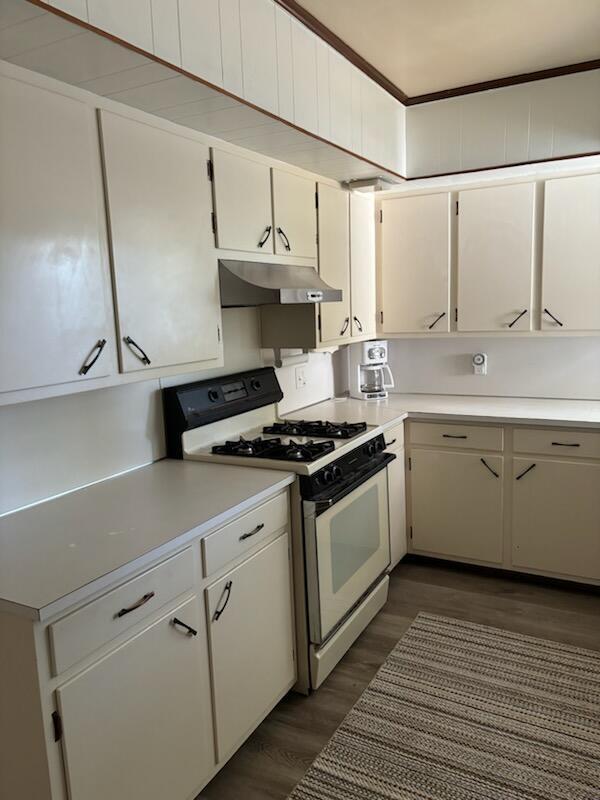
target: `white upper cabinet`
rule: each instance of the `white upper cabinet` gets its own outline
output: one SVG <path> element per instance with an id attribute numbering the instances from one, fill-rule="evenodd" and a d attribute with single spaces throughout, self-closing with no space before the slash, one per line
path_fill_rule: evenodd
<path id="1" fill-rule="evenodd" d="M 243 96 L 243 80 L 241 34 L 240 5 L 240 0 L 219 0 L 222 62 L 223 70 L 223 88 L 239 96 Z"/>
<path id="2" fill-rule="evenodd" d="M 240 0 L 240 10 L 242 54 L 244 99 L 273 113 L 278 114 L 277 48 L 274 3 L 270 0 Z"/>
<path id="3" fill-rule="evenodd" d="M 362 125 L 362 152 L 365 157 L 376 163 L 402 174 L 404 170 L 404 108 L 390 94 L 372 81 L 365 77 L 362 83 L 361 103 Z"/>
<path id="4" fill-rule="evenodd" d="M 181 66 L 181 56 L 178 7 L 177 0 L 151 0 L 154 51 L 155 55 L 164 60 L 177 66 Z"/>
<path id="5" fill-rule="evenodd" d="M 216 86 L 223 86 L 223 70 L 221 52 L 221 37 L 219 0 L 178 0 L 182 65 L 184 69 L 203 78 Z M 127 4 L 119 3 L 121 7 Z"/>
<path id="6" fill-rule="evenodd" d="M 317 245 L 316 241 L 317 231 L 316 204 L 316 183 L 309 178 L 279 169 L 272 169 L 274 230 L 275 254 L 312 258 L 317 257 Z"/>
<path id="7" fill-rule="evenodd" d="M 212 154 L 214 177 L 214 205 L 216 217 L 216 238 L 218 248 L 261 253 L 274 253 L 274 245 L 271 196 L 271 183 L 270 168 L 263 163 L 224 151 L 213 149 Z"/>
<path id="8" fill-rule="evenodd" d="M 319 127 L 317 77 L 317 38 L 303 25 L 292 18 L 293 85 L 294 89 L 294 123 L 307 131 L 318 133 Z"/>
<path id="9" fill-rule="evenodd" d="M 397 198 L 382 201 L 382 240 L 380 282 L 381 308 L 383 313 L 382 328 L 383 333 L 401 333 L 405 332 L 432 333 L 448 332 L 450 323 L 451 205 L 450 193 L 445 193 Z"/>
<path id="10" fill-rule="evenodd" d="M 545 183 L 545 204 L 542 282 L 542 327 L 546 330 L 600 330 L 600 174 L 587 175 L 550 180 Z"/>
<path id="11" fill-rule="evenodd" d="M 0 308 L 0 392 L 6 392 L 107 376 L 115 370 L 115 341 L 102 195 L 101 174 L 94 110 L 79 101 L 15 80 L 0 76 Z M 97 355 L 97 361 L 82 375 L 82 368 Z"/>
<path id="12" fill-rule="evenodd" d="M 216 258 L 210 220 L 211 211 L 210 188 L 206 168 L 209 148 L 197 141 L 108 112 L 102 111 L 101 123 L 116 300 L 119 324 L 121 367 L 124 372 L 207 361 L 218 358 L 220 351 L 218 329 L 220 314 Z"/>
<path id="13" fill-rule="evenodd" d="M 533 182 L 463 191 L 459 193 L 458 246 L 458 331 L 486 331 L 531 330 L 532 325 L 535 189 Z"/>
<path id="14" fill-rule="evenodd" d="M 322 303 L 320 309 L 321 319 L 321 339 L 322 343 L 350 338 L 352 334 L 350 294 L 349 192 L 324 184 L 318 184 L 319 207 L 318 211 L 319 229 L 319 269 L 320 277 L 333 288 L 342 289 L 342 302 Z"/>
<path id="15" fill-rule="evenodd" d="M 353 111 L 352 100 L 352 72 L 351 63 L 333 49 L 329 49 L 330 112 L 331 141 L 348 150 L 352 149 L 352 115 Z"/>
<path id="16" fill-rule="evenodd" d="M 95 26 L 148 52 L 153 52 L 153 37 L 151 0 L 128 0 L 124 3 L 120 0 L 88 0 L 87 4 L 90 24 Z"/>
<path id="17" fill-rule="evenodd" d="M 329 46 L 322 40 L 317 38 L 316 43 L 317 69 L 317 92 L 318 114 L 318 135 L 327 140 L 331 140 L 330 87 L 329 64 Z"/>
<path id="18" fill-rule="evenodd" d="M 351 328 L 352 336 L 374 336 L 376 332 L 376 275 L 375 252 L 375 218 L 374 199 L 372 195 L 353 192 L 349 195 L 350 203 L 350 265 L 351 287 Z"/>
<path id="19" fill-rule="evenodd" d="M 278 88 L 279 114 L 282 118 L 290 121 L 294 121 L 293 72 L 291 18 L 289 14 L 277 4 L 275 7 L 276 29 Z"/>

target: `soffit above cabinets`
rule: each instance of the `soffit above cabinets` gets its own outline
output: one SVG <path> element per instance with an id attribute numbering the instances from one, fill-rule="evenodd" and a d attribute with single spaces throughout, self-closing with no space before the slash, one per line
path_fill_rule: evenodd
<path id="1" fill-rule="evenodd" d="M 394 171 L 384 169 L 373 157 L 374 147 L 369 139 L 369 156 L 354 156 L 356 140 L 361 143 L 361 130 L 353 143 L 337 145 L 303 129 L 301 125 L 285 120 L 263 104 L 264 110 L 236 96 L 244 79 L 237 69 L 228 47 L 232 44 L 230 11 L 243 7 L 229 0 L 213 0 L 210 5 L 217 11 L 213 27 L 221 38 L 220 63 L 211 73 L 196 61 L 200 56 L 191 50 L 193 41 L 169 34 L 169 29 L 159 22 L 157 13 L 165 14 L 166 5 L 151 0 L 153 52 L 148 51 L 147 31 L 143 28 L 118 32 L 128 36 L 127 46 L 109 32 L 117 12 L 96 18 L 101 4 L 93 0 L 87 4 L 73 0 L 52 0 L 46 6 L 26 0 L 0 0 L 0 58 L 26 68 L 262 154 L 339 181 L 382 176 L 394 183 L 402 180 L 397 159 Z M 181 0 L 174 8 L 194 22 L 196 0 Z M 276 34 L 280 56 L 285 53 L 285 36 L 276 16 Z M 258 33 L 248 30 L 248 20 L 241 14 L 240 31 L 249 38 Z M 259 84 L 269 64 L 256 63 L 254 67 Z M 72 21 L 61 13 L 77 14 L 79 5 L 84 22 Z M 281 94 L 285 65 L 279 65 L 279 90 Z M 400 116 L 394 131 L 403 135 L 404 127 Z M 207 74 L 206 81 L 191 75 L 201 69 Z M 387 157 L 391 146 L 381 143 L 379 150 Z M 91 30 L 90 25 L 102 26 L 103 32 Z M 402 148 L 392 155 L 402 159 Z M 369 82 L 378 93 L 384 90 Z M 290 25 L 300 24 L 289 18 Z M 286 13 L 276 7 L 277 14 Z M 273 0 L 259 0 L 264 4 Z"/>

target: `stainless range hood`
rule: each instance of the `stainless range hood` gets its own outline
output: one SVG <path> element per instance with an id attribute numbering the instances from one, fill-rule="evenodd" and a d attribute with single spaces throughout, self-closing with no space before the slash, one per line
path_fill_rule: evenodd
<path id="1" fill-rule="evenodd" d="M 331 287 L 322 280 L 315 269 L 311 267 L 232 260 L 219 260 L 219 272 L 222 307 L 253 306 L 271 304 L 302 304 L 322 302 L 338 302 L 342 300 L 342 291 Z"/>

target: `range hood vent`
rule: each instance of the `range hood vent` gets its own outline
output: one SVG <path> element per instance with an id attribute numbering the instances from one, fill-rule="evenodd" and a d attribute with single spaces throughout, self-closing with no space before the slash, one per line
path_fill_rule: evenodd
<path id="1" fill-rule="evenodd" d="M 313 267 L 232 260 L 219 260 L 219 273 L 222 307 L 239 307 L 272 304 L 304 304 L 326 302 L 338 302 L 342 300 L 342 291 L 331 287 L 323 281 Z"/>

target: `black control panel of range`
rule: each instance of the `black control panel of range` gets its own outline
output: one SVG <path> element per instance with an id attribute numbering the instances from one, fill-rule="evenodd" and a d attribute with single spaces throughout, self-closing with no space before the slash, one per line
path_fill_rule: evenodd
<path id="1" fill-rule="evenodd" d="M 182 458 L 182 434 L 186 431 L 280 401 L 284 397 L 273 367 L 258 369 L 162 389 L 163 404 L 168 456 L 172 458 Z"/>
<path id="2" fill-rule="evenodd" d="M 335 461 L 328 464 L 311 475 L 307 476 L 300 476 L 300 484 L 301 494 L 303 499 L 317 502 L 321 500 L 332 500 L 336 502 L 370 477 L 388 465 L 397 456 L 385 452 L 386 444 L 383 434 L 379 434 Z"/>

